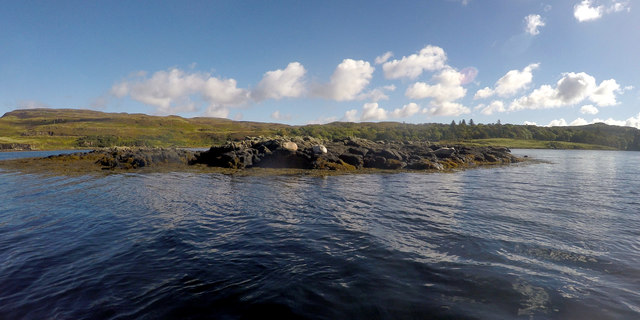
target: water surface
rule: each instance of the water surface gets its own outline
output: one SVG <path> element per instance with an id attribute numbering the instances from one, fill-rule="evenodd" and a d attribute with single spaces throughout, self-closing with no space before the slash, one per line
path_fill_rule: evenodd
<path id="1" fill-rule="evenodd" d="M 640 152 L 515 150 L 514 154 L 525 154 L 549 162 L 430 174 L 415 173 L 351 175 L 320 177 L 294 176 L 248 177 L 195 173 L 169 173 L 94 175 L 74 177 L 33 175 L 0 170 L 0 318 L 61 319 L 253 318 L 273 314 L 283 317 L 326 319 L 478 318 L 483 319 L 628 319 L 640 317 Z"/>

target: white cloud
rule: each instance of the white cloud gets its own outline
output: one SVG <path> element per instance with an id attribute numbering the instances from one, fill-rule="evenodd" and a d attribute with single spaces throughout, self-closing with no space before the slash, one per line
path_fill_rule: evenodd
<path id="1" fill-rule="evenodd" d="M 570 123 L 569 122 L 569 126 L 581 126 L 589 124 L 585 119 L 581 118 L 578 118 Z"/>
<path id="2" fill-rule="evenodd" d="M 410 117 L 420 112 L 420 108 L 417 104 L 412 102 L 403 106 L 402 108 L 398 108 L 390 112 L 390 117 L 395 118 L 405 118 Z"/>
<path id="3" fill-rule="evenodd" d="M 205 81 L 201 93 L 208 106 L 205 114 L 209 116 L 220 117 L 227 117 L 229 112 L 227 107 L 241 105 L 245 103 L 249 100 L 249 92 L 245 89 L 237 88 L 236 80 L 232 79 L 221 79 L 210 77 Z"/>
<path id="4" fill-rule="evenodd" d="M 616 97 L 616 93 L 622 93 L 620 87 L 614 79 L 605 80 L 597 87 L 595 78 L 585 73 L 565 73 L 557 83 L 556 89 L 548 85 L 543 85 L 528 95 L 514 100 L 509 107 L 509 111 L 528 109 L 536 109 L 553 108 L 574 105 L 588 99 L 600 107 L 607 106 L 611 106 L 617 104 Z"/>
<path id="5" fill-rule="evenodd" d="M 474 67 L 466 67 L 459 72 L 463 76 L 461 80 L 461 84 L 464 85 L 470 83 L 474 81 L 478 74 L 478 70 Z"/>
<path id="6" fill-rule="evenodd" d="M 585 0 L 580 3 L 574 6 L 574 17 L 580 22 L 595 20 L 601 18 L 603 14 L 604 6 L 596 6 L 592 7 L 592 0 Z"/>
<path id="7" fill-rule="evenodd" d="M 611 106 L 617 104 L 616 97 L 616 93 L 622 93 L 620 86 L 613 78 L 608 80 L 604 80 L 594 91 L 588 98 L 599 106 Z"/>
<path id="8" fill-rule="evenodd" d="M 126 96 L 129 92 L 128 82 L 122 82 L 113 85 L 110 91 L 111 94 L 118 98 L 122 98 Z"/>
<path id="9" fill-rule="evenodd" d="M 395 85 L 388 85 L 380 88 L 377 88 L 367 92 L 361 94 L 357 96 L 358 101 L 359 100 L 369 100 L 373 102 L 376 102 L 380 100 L 387 100 L 389 99 L 388 95 L 386 95 L 385 91 L 393 91 L 396 89 Z"/>
<path id="10" fill-rule="evenodd" d="M 336 117 L 321 117 L 307 122 L 307 124 L 326 124 L 328 123 L 337 121 L 339 119 Z"/>
<path id="11" fill-rule="evenodd" d="M 563 126 L 567 126 L 567 122 L 563 119 L 558 119 L 556 120 L 552 120 L 546 127 Z"/>
<path id="12" fill-rule="evenodd" d="M 416 99 L 433 98 L 430 102 L 430 108 L 426 109 L 429 114 L 436 116 L 445 116 L 458 115 L 470 113 L 470 109 L 454 101 L 465 97 L 467 90 L 460 85 L 465 76 L 459 72 L 452 68 L 448 67 L 432 78 L 433 85 L 422 82 L 417 82 L 410 86 L 405 92 L 405 96 L 412 99 Z"/>
<path id="13" fill-rule="evenodd" d="M 270 116 L 272 119 L 277 120 L 289 120 L 292 118 L 290 114 L 281 114 L 279 110 L 275 110 Z"/>
<path id="14" fill-rule="evenodd" d="M 537 126 L 537 123 L 536 122 L 524 121 L 525 122 L 522 124 L 527 125 Z"/>
<path id="15" fill-rule="evenodd" d="M 612 3 L 607 9 L 606 12 L 609 13 L 625 11 L 630 12 L 631 8 L 630 9 L 629 1 L 624 1 L 620 2 L 616 1 L 613 1 L 613 5 Z"/>
<path id="16" fill-rule="evenodd" d="M 386 79 L 392 79 L 405 78 L 414 79 L 421 75 L 425 71 L 433 71 L 441 69 L 445 67 L 445 63 L 447 59 L 446 54 L 442 48 L 435 46 L 428 45 L 422 49 L 419 53 L 408 56 L 403 56 L 403 59 L 389 61 L 383 64 L 383 69 Z"/>
<path id="17" fill-rule="evenodd" d="M 375 64 L 382 64 L 386 62 L 392 57 L 393 57 L 393 54 L 390 50 L 382 55 L 375 58 Z"/>
<path id="18" fill-rule="evenodd" d="M 526 24 L 525 29 L 526 32 L 532 35 L 536 35 L 539 34 L 539 28 L 545 26 L 545 22 L 542 19 L 540 15 L 535 14 L 531 14 L 527 16 L 524 18 Z"/>
<path id="19" fill-rule="evenodd" d="M 588 104 L 590 105 L 585 105 L 580 108 L 580 112 L 583 114 L 596 115 L 599 111 L 595 106 Z"/>
<path id="20" fill-rule="evenodd" d="M 357 114 L 358 110 L 357 109 L 354 109 L 346 111 L 344 116 L 342 119 L 342 121 L 350 122 L 354 122 L 358 121 Z"/>
<path id="21" fill-rule="evenodd" d="M 117 97 L 122 98 L 128 95 L 134 100 L 148 105 L 156 107 L 156 113 L 163 114 L 169 114 L 181 112 L 191 112 L 197 110 L 196 102 L 192 101 L 192 95 L 209 104 L 205 114 L 211 116 L 224 117 L 228 116 L 228 107 L 241 105 L 247 102 L 249 97 L 248 91 L 237 87 L 235 79 L 219 79 L 203 73 L 188 73 L 177 68 L 166 71 L 158 71 L 147 78 L 145 74 L 139 74 L 139 78 L 115 84 L 111 90 L 111 94 Z"/>
<path id="22" fill-rule="evenodd" d="M 638 114 L 637 117 L 631 117 L 625 120 L 617 120 L 610 118 L 605 120 L 597 118 L 589 122 L 582 118 L 578 118 L 570 123 L 568 124 L 564 119 L 554 120 L 550 122 L 548 126 L 580 126 L 597 123 L 604 123 L 608 125 L 621 126 L 631 127 L 635 128 L 640 129 L 640 114 Z"/>
<path id="23" fill-rule="evenodd" d="M 495 90 L 488 87 L 478 90 L 474 96 L 474 99 L 482 99 L 490 97 L 496 94 L 501 97 L 508 97 L 527 87 L 532 82 L 533 76 L 532 72 L 539 67 L 540 63 L 533 63 L 520 70 L 511 70 L 509 71 L 495 83 Z"/>
<path id="24" fill-rule="evenodd" d="M 474 99 L 482 99 L 490 97 L 494 94 L 494 90 L 488 87 L 484 87 L 486 88 L 480 89 L 478 90 L 474 96 Z"/>
<path id="25" fill-rule="evenodd" d="M 630 6 L 629 1 L 610 1 L 611 3 L 608 7 L 604 5 L 600 4 L 601 5 L 596 4 L 591 0 L 584 0 L 574 6 L 574 17 L 580 22 L 591 21 L 599 19 L 605 14 L 620 12 L 625 11 L 630 12 Z"/>
<path id="26" fill-rule="evenodd" d="M 259 101 L 266 99 L 281 99 L 285 97 L 299 97 L 303 95 L 305 90 L 304 84 L 302 80 L 306 72 L 305 68 L 298 62 L 291 62 L 284 70 L 280 69 L 266 72 L 261 80 L 251 94 L 251 96 L 254 100 Z"/>
<path id="27" fill-rule="evenodd" d="M 431 103 L 432 107 L 427 110 L 427 113 L 434 116 L 457 116 L 470 113 L 470 109 L 459 103 L 451 102 L 446 101 L 439 104 L 435 104 Z"/>
<path id="28" fill-rule="evenodd" d="M 378 106 L 378 103 L 365 103 L 363 107 L 361 118 L 362 121 L 377 120 L 383 120 L 387 119 L 387 111 L 383 109 Z"/>
<path id="29" fill-rule="evenodd" d="M 506 110 L 503 102 L 498 100 L 492 102 L 488 105 L 481 104 L 474 109 L 481 109 L 481 113 L 486 115 L 490 115 L 494 113 L 495 112 L 505 112 Z"/>
<path id="30" fill-rule="evenodd" d="M 432 81 L 436 83 L 433 86 L 423 82 L 417 82 L 412 85 L 406 90 L 405 94 L 408 98 L 415 99 L 433 98 L 434 103 L 439 103 L 447 101 L 453 101 L 462 98 L 466 95 L 466 89 L 460 85 L 464 75 L 451 68 L 447 68 L 437 75 L 433 76 Z"/>
<path id="31" fill-rule="evenodd" d="M 361 60 L 344 59 L 337 67 L 332 76 L 328 84 L 318 85 L 314 88 L 314 92 L 317 96 L 338 101 L 342 101 L 353 100 L 357 98 L 365 87 L 369 84 L 375 69 L 368 62 Z"/>

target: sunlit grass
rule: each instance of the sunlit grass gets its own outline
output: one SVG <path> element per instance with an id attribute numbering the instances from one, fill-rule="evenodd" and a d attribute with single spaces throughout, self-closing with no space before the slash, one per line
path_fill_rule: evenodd
<path id="1" fill-rule="evenodd" d="M 466 145 L 479 146 L 500 146 L 517 149 L 573 149 L 596 150 L 615 150 L 611 147 L 598 145 L 579 143 L 556 141 L 548 141 L 528 140 L 501 138 L 493 138 L 489 139 L 477 139 L 458 141 L 449 141 L 450 144 L 461 143 Z"/>

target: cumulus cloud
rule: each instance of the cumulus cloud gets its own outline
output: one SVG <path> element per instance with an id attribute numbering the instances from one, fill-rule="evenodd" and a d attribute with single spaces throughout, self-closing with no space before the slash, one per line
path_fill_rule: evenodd
<path id="1" fill-rule="evenodd" d="M 383 64 L 383 69 L 386 79 L 392 79 L 405 78 L 414 79 L 421 75 L 425 71 L 432 71 L 439 70 L 445 67 L 447 58 L 446 54 L 442 48 L 435 46 L 428 45 L 422 49 L 419 53 L 413 54 L 409 56 L 403 56 L 402 59 L 389 61 Z"/>
<path id="2" fill-rule="evenodd" d="M 304 84 L 302 80 L 306 72 L 305 68 L 298 62 L 291 62 L 284 70 L 280 69 L 266 72 L 262 79 L 253 91 L 252 90 L 251 96 L 254 100 L 259 101 L 267 99 L 281 99 L 287 97 L 298 97 L 303 95 L 305 90 Z"/>
<path id="3" fill-rule="evenodd" d="M 562 119 L 553 120 L 547 125 L 545 126 L 547 127 L 562 126 L 566 126 L 568 125 L 565 119 L 560 118 Z"/>
<path id="4" fill-rule="evenodd" d="M 580 22 L 595 20 L 601 18 L 604 10 L 604 6 L 596 6 L 592 7 L 592 0 L 585 0 L 580 3 L 574 6 L 574 17 Z"/>
<path id="5" fill-rule="evenodd" d="M 582 118 L 578 118 L 568 124 L 564 119 L 553 120 L 547 125 L 548 127 L 555 126 L 579 126 L 597 123 L 604 123 L 608 125 L 621 126 L 631 127 L 635 128 L 640 129 L 640 113 L 635 117 L 631 117 L 625 120 L 616 120 L 612 118 L 609 118 L 605 120 L 596 118 L 589 122 Z"/>
<path id="6" fill-rule="evenodd" d="M 459 115 L 469 113 L 469 109 L 455 101 L 465 96 L 467 91 L 461 84 L 465 76 L 453 68 L 447 67 L 438 74 L 432 77 L 432 84 L 428 84 L 423 82 L 417 82 L 407 88 L 405 96 L 412 99 L 420 99 L 431 98 L 430 104 L 430 108 L 427 109 L 427 113 L 436 116 L 444 116 Z"/>
<path id="7" fill-rule="evenodd" d="M 531 14 L 527 16 L 526 16 L 524 20 L 526 25 L 525 26 L 525 31 L 530 34 L 532 35 L 536 35 L 540 33 L 538 29 L 541 27 L 545 26 L 545 22 L 542 19 L 540 15 L 535 14 Z"/>
<path id="8" fill-rule="evenodd" d="M 380 100 L 388 100 L 389 98 L 385 91 L 393 91 L 396 89 L 395 85 L 387 85 L 389 86 L 385 86 L 378 88 L 376 88 L 370 91 L 361 94 L 356 98 L 359 100 L 369 100 L 373 102 L 376 102 Z"/>
<path id="9" fill-rule="evenodd" d="M 338 66 L 331 77 L 330 82 L 326 84 L 316 85 L 314 89 L 314 94 L 321 97 L 338 101 L 355 100 L 369 83 L 375 68 L 370 65 L 370 63 L 362 60 L 344 59 Z"/>
<path id="10" fill-rule="evenodd" d="M 528 121 L 523 121 L 525 122 L 522 124 L 527 125 L 537 126 L 537 123 L 535 122 Z"/>
<path id="11" fill-rule="evenodd" d="M 460 74 L 462 74 L 461 84 L 464 85 L 470 83 L 474 81 L 478 74 L 478 70 L 474 67 L 466 67 L 460 71 Z"/>
<path id="12" fill-rule="evenodd" d="M 470 113 L 470 109 L 461 104 L 453 102 L 446 101 L 439 104 L 431 104 L 431 108 L 428 108 L 426 112 L 431 115 L 436 116 L 457 116 Z"/>
<path id="13" fill-rule="evenodd" d="M 438 74 L 432 77 L 433 85 L 422 82 L 417 82 L 407 88 L 405 94 L 408 98 L 417 99 L 431 98 L 437 103 L 448 101 L 453 101 L 462 98 L 466 95 L 466 89 L 460 85 L 464 76 L 453 68 L 447 68 Z"/>
<path id="14" fill-rule="evenodd" d="M 625 11 L 629 12 L 630 8 L 629 1 L 611 1 L 611 4 L 608 6 L 595 4 L 593 0 L 584 0 L 574 6 L 574 16 L 576 20 L 580 22 L 591 21 L 599 19 L 606 13 L 611 13 Z"/>
<path id="15" fill-rule="evenodd" d="M 395 118 L 405 118 L 410 117 L 420 112 L 420 106 L 417 104 L 412 102 L 403 106 L 402 108 L 398 108 L 390 112 L 390 117 Z"/>
<path id="16" fill-rule="evenodd" d="M 490 115 L 496 112 L 504 112 L 507 110 L 506 109 L 503 102 L 498 100 L 496 100 L 487 105 L 481 104 L 474 108 L 474 109 L 481 110 L 481 113 L 486 115 Z"/>
<path id="17" fill-rule="evenodd" d="M 585 119 L 581 118 L 578 118 L 570 123 L 569 122 L 569 126 L 581 126 L 589 124 Z"/>
<path id="18" fill-rule="evenodd" d="M 580 108 L 580 112 L 583 114 L 596 115 L 599 111 L 595 106 L 588 104 L 590 105 L 585 105 Z"/>
<path id="19" fill-rule="evenodd" d="M 565 73 L 554 88 L 549 85 L 543 85 L 528 95 L 517 99 L 512 102 L 509 108 L 510 111 L 528 109 L 536 109 L 553 108 L 574 105 L 588 99 L 599 107 L 617 105 L 616 94 L 621 92 L 620 87 L 614 79 L 607 80 L 603 81 L 600 85 L 596 85 L 595 78 L 585 73 Z"/>
<path id="20" fill-rule="evenodd" d="M 490 97 L 496 94 L 501 97 L 508 97 L 527 87 L 532 82 L 533 76 L 532 72 L 539 67 L 540 63 L 533 63 L 520 70 L 511 70 L 509 71 L 495 83 L 495 89 L 488 87 L 478 90 L 474 96 L 474 99 L 482 99 Z"/>
<path id="21" fill-rule="evenodd" d="M 412 102 L 405 105 L 401 108 L 397 108 L 392 111 L 388 111 L 379 106 L 378 103 L 372 102 L 374 103 L 365 103 L 362 108 L 362 112 L 360 118 L 358 118 L 358 109 L 353 109 L 346 111 L 341 121 L 355 122 L 358 121 L 377 121 L 386 120 L 390 118 L 406 118 L 422 112 L 425 113 L 426 111 L 421 109 L 419 105 Z"/>
<path id="22" fill-rule="evenodd" d="M 387 111 L 382 108 L 378 107 L 378 103 L 365 103 L 362 110 L 361 120 L 363 121 L 378 120 L 386 120 L 388 116 Z"/>
<path id="23" fill-rule="evenodd" d="M 386 62 L 392 57 L 393 57 L 393 54 L 390 50 L 382 55 L 375 58 L 375 64 L 382 64 Z"/>
<path id="24" fill-rule="evenodd" d="M 358 110 L 356 109 L 352 109 L 347 111 L 346 111 L 344 116 L 342 119 L 342 121 L 352 122 L 356 122 L 358 120 L 357 115 Z"/>
<path id="25" fill-rule="evenodd" d="M 247 102 L 249 98 L 249 91 L 237 87 L 236 79 L 219 79 L 204 73 L 188 73 L 177 68 L 166 71 L 157 71 L 149 77 L 143 74 L 136 78 L 120 82 L 114 85 L 111 90 L 111 94 L 117 97 L 122 98 L 128 95 L 134 100 L 148 105 L 156 107 L 156 113 L 163 114 L 170 114 L 180 112 L 191 112 L 197 110 L 196 104 L 191 98 L 195 96 L 203 101 L 208 105 L 205 114 L 211 116 L 224 117 L 228 116 L 228 107 L 241 105 Z"/>

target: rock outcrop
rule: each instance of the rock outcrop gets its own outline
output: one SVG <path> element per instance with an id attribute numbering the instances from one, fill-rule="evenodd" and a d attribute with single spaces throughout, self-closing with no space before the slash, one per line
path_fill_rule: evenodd
<path id="1" fill-rule="evenodd" d="M 9 143 L 1 143 L 0 146 L 0 150 L 4 150 L 21 151 L 27 151 L 32 150 L 32 149 L 31 145 L 27 144 Z"/>
<path id="2" fill-rule="evenodd" d="M 188 164 L 194 160 L 194 152 L 187 150 L 171 148 L 148 148 L 144 149 L 138 148 L 120 147 L 93 151 L 102 154 L 96 162 L 101 165 L 104 169 L 133 169 L 145 167 L 172 164 L 183 165 Z"/>
<path id="3" fill-rule="evenodd" d="M 427 142 L 413 142 L 409 141 L 399 142 L 375 142 L 363 139 L 353 138 L 329 141 L 321 140 L 309 137 L 281 138 L 248 137 L 241 141 L 213 147 L 207 151 L 196 153 L 190 164 L 205 164 L 209 166 L 237 169 L 252 168 L 252 167 L 345 170 L 354 170 L 364 168 L 386 169 L 437 170 L 452 169 L 487 164 L 500 164 L 518 162 L 521 160 L 512 155 L 509 149 L 498 147 L 474 147 L 459 145 L 440 145 Z"/>

